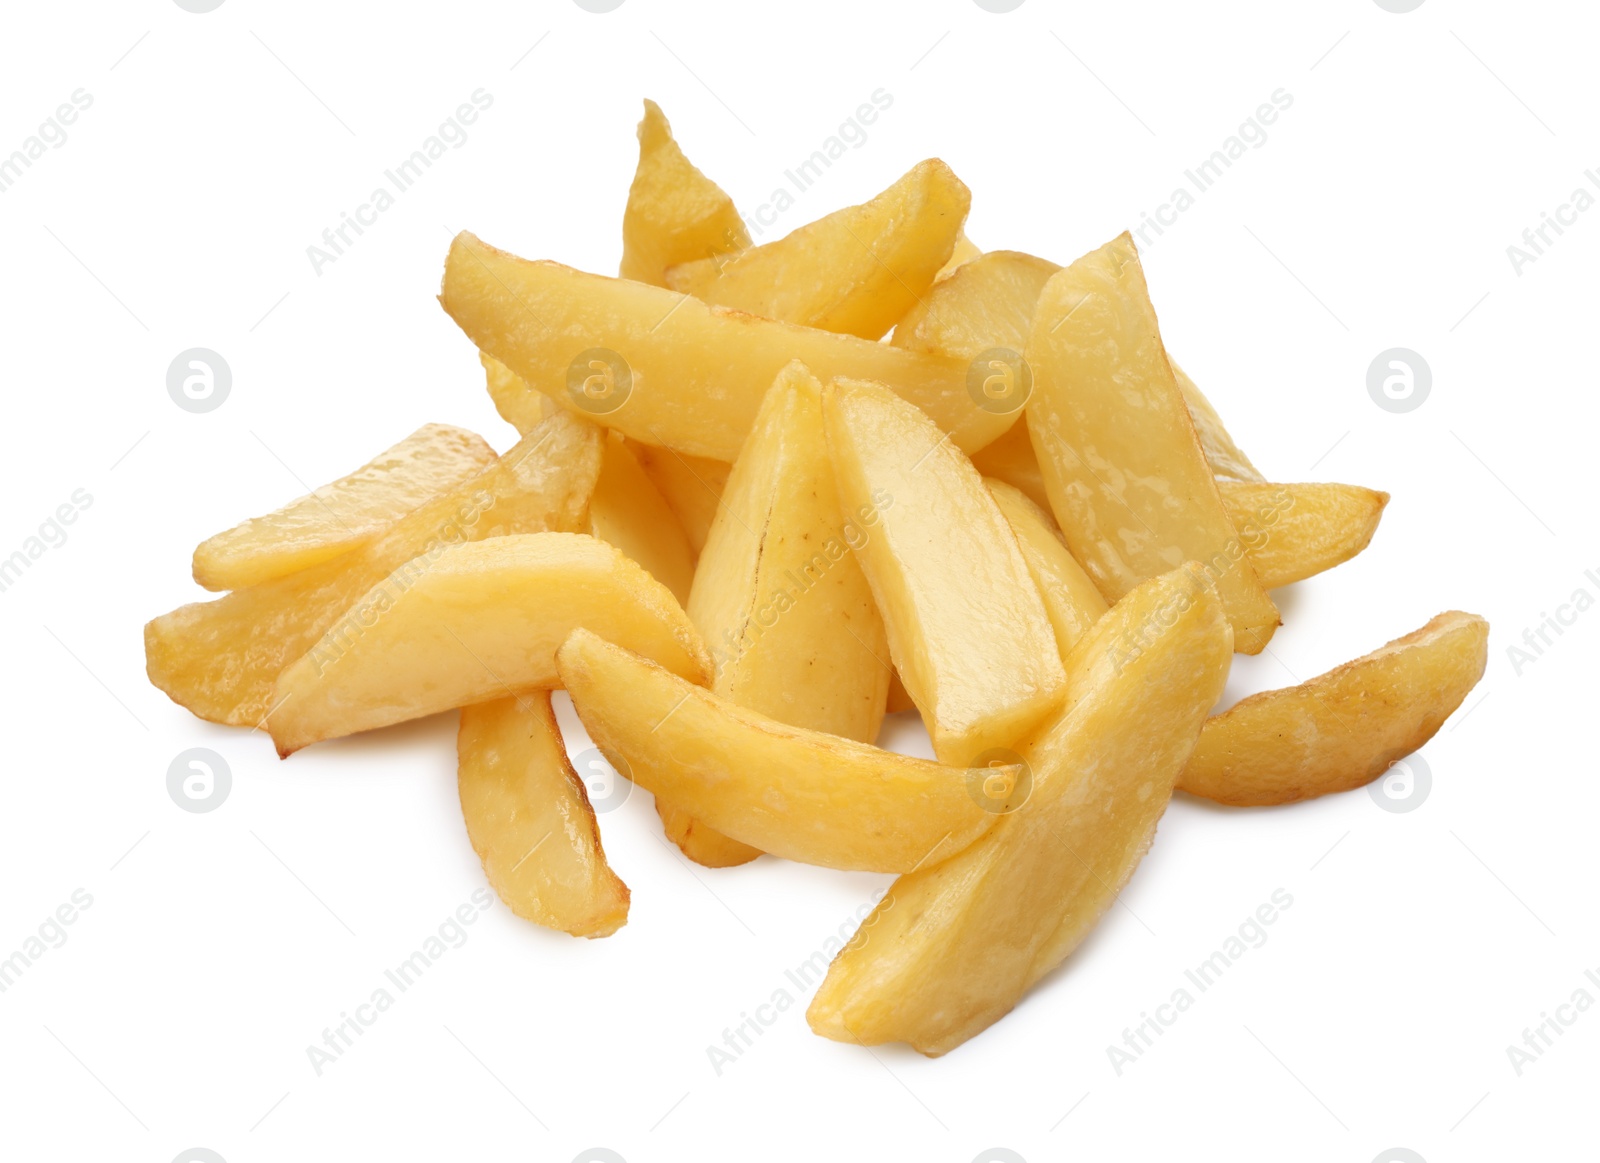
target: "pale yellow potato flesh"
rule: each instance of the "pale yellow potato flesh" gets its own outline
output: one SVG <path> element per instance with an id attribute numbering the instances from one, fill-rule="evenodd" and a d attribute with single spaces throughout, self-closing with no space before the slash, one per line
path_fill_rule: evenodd
<path id="1" fill-rule="evenodd" d="M 909 349 L 971 360 L 990 348 L 1004 348 L 1023 353 L 1027 345 L 1036 303 L 1047 281 L 1061 269 L 1058 264 L 1022 252 L 999 251 L 973 256 L 936 285 L 897 325 L 892 344 Z M 1214 407 L 1175 362 L 1171 368 L 1188 407 L 1207 460 L 1217 476 L 1249 480 L 1263 479 L 1228 433 Z M 973 459 L 1004 454 L 999 446 L 1008 440 L 1014 446 L 1023 435 L 1020 424 Z M 992 466 L 980 463 L 980 471 L 1017 485 L 1042 505 L 1041 496 Z"/>
<path id="2" fill-rule="evenodd" d="M 585 534 L 540 533 L 507 536 L 452 546 L 432 559 L 407 563 L 358 601 L 356 608 L 371 613 L 352 629 L 335 628 L 279 677 L 268 728 L 282 757 L 312 743 L 402 722 L 511 693 L 559 686 L 554 652 L 578 626 L 597 629 L 695 682 L 710 681 L 710 660 L 697 634 L 669 590 L 616 548 Z"/>
<path id="3" fill-rule="evenodd" d="M 671 591 L 681 605 L 687 602 L 694 573 L 694 556 L 678 520 L 623 439 L 613 432 L 605 441 L 602 467 L 590 504 L 590 534 L 619 548 Z"/>
<path id="4" fill-rule="evenodd" d="M 1060 532 L 1047 512 L 1017 489 L 997 480 L 985 480 L 986 484 L 1015 535 L 1030 573 L 1039 591 L 1054 632 L 1059 654 L 1065 659 L 1076 644 L 1108 610 L 1108 605 L 1090 578 L 1072 557 Z"/>
<path id="5" fill-rule="evenodd" d="M 1353 485 L 1315 483 L 1282 484 L 1217 477 L 1217 486 L 1228 514 L 1263 588 L 1270 589 L 1299 581 L 1343 563 L 1366 548 L 1377 527 L 1389 494 Z M 1048 511 L 1049 503 L 1043 475 L 1025 424 L 1020 424 L 972 458 L 979 471 L 1022 492 L 1030 500 Z"/>
<path id="6" fill-rule="evenodd" d="M 644 101 L 644 115 L 638 127 L 639 158 L 624 214 L 621 277 L 664 287 L 666 269 L 683 262 L 747 248 L 750 244 L 748 232 L 730 197 L 688 160 L 672 135 L 670 124 L 655 101 Z"/>
<path id="7" fill-rule="evenodd" d="M 708 306 L 690 297 L 640 283 L 588 274 L 549 261 L 533 262 L 496 250 L 465 232 L 454 240 L 447 259 L 441 303 L 470 339 L 522 377 L 528 385 L 587 417 L 642 442 L 731 463 L 736 457 L 767 388 L 786 364 L 799 358 L 819 377 L 851 376 L 881 381 L 921 408 L 965 451 L 976 451 L 1002 434 L 1018 417 L 983 410 L 967 392 L 967 361 L 903 350 L 887 345 Z M 597 348 L 615 356 L 603 399 L 586 394 L 583 368 L 592 367 Z M 623 390 L 622 364 L 630 387 Z"/>
<path id="8" fill-rule="evenodd" d="M 1025 421 L 1018 423 L 1000 439 L 973 456 L 973 464 L 983 476 L 1003 482 L 1020 491 L 1048 513 L 1050 506 L 1042 472 Z"/>
<path id="9" fill-rule="evenodd" d="M 487 390 L 500 416 L 524 435 L 560 407 L 541 393 L 533 391 L 518 375 L 488 354 L 480 352 L 479 357 L 485 372 Z"/>
<path id="10" fill-rule="evenodd" d="M 963 229 L 958 234 L 949 259 L 935 277 L 935 282 L 941 281 L 955 272 L 959 267 L 981 255 L 983 251 L 967 237 Z"/>
<path id="11" fill-rule="evenodd" d="M 1205 571 L 1191 565 L 1138 586 L 1080 641 L 1069 660 L 1070 690 L 1065 709 L 1019 750 L 1031 771 L 1031 795 L 974 844 L 949 859 L 900 877 L 833 963 L 807 1012 L 813 1031 L 836 1040 L 868 1045 L 901 1041 L 932 1057 L 948 1052 L 1007 1014 L 1028 989 L 1076 948 L 1124 886 L 1148 847 L 1207 712 L 1222 692 L 1231 657 L 1231 630 Z M 1118 645 L 1132 636 L 1144 638 L 1145 649 L 1125 658 Z"/>
<path id="12" fill-rule="evenodd" d="M 1218 486 L 1231 521 L 1241 537 L 1261 585 L 1270 589 L 1304 579 L 1343 563 L 1364 550 L 1375 532 L 1389 498 L 1388 493 L 1352 485 L 1325 483 L 1282 484 L 1219 479 Z"/>
<path id="13" fill-rule="evenodd" d="M 968 790 L 970 772 L 882 750 L 859 742 L 783 724 L 719 697 L 588 631 L 577 631 L 563 645 L 558 656 L 561 679 L 591 738 L 619 772 L 727 835 L 784 858 L 836 869 L 902 872 L 957 852 L 986 831 L 996 820 Z M 1013 768 L 1001 768 L 1003 776 L 1016 778 Z"/>
<path id="14" fill-rule="evenodd" d="M 696 818 L 691 812 L 657 796 L 655 806 L 666 836 L 689 859 L 707 868 L 735 867 L 750 862 L 763 854 L 761 849 L 734 839 Z"/>
<path id="15" fill-rule="evenodd" d="M 214 591 L 245 588 L 317 565 L 377 539 L 408 512 L 475 477 L 496 460 L 495 452 L 482 438 L 467 430 L 429 423 L 355 471 L 267 515 L 252 518 L 201 543 L 193 554 L 193 575 L 197 584 Z"/>
<path id="16" fill-rule="evenodd" d="M 1478 616 L 1453 610 L 1437 616 L 1419 630 L 1297 686 L 1254 694 L 1207 722 L 1179 785 L 1182 790 L 1231 805 L 1258 806 L 1284 804 L 1359 787 L 1381 776 L 1392 764 L 1427 743 L 1480 679 L 1486 666 L 1488 622 Z"/>
<path id="17" fill-rule="evenodd" d="M 1039 299 L 1026 355 L 1033 374 L 1033 392 L 1027 404 L 1028 425 L 1053 511 L 1074 555 L 1110 602 L 1118 599 L 1142 581 L 1194 559 L 1210 569 L 1234 630 L 1236 650 L 1254 655 L 1264 648 L 1280 621 L 1224 505 L 1164 349 L 1136 250 L 1126 233 L 1051 277 Z"/>
<path id="18" fill-rule="evenodd" d="M 717 669 L 711 690 L 737 704 L 788 724 L 871 743 L 881 722 L 889 674 L 887 636 L 870 588 L 852 548 L 871 537 L 882 516 L 872 505 L 845 509 L 828 455 L 820 382 L 802 365 L 794 364 L 778 375 L 733 470 L 695 575 L 687 612 L 712 654 Z"/>
<path id="19" fill-rule="evenodd" d="M 337 630 L 363 613 L 357 603 L 370 590 L 407 562 L 443 552 L 450 544 L 510 534 L 581 529 L 601 462 L 600 431 L 561 412 L 550 418 L 472 480 L 409 513 L 375 541 L 335 560 L 207 602 L 187 605 L 152 620 L 145 628 L 147 671 L 150 682 L 203 720 L 258 727 L 274 704 L 273 688 L 282 670 L 313 648 L 330 628 Z"/>
<path id="20" fill-rule="evenodd" d="M 881 338 L 916 304 L 951 257 L 970 205 L 970 191 L 943 161 L 934 158 L 920 163 L 871 201 L 834 212 L 775 241 L 732 255 L 701 259 L 668 270 L 667 286 L 712 304 L 819 329 L 874 340 Z"/>
<path id="21" fill-rule="evenodd" d="M 782 371 L 769 392 L 722 495 L 722 503 L 696 570 L 687 613 L 711 651 L 716 670 L 711 690 L 735 703 L 784 723 L 868 743 L 876 739 L 884 713 L 889 671 L 885 629 L 852 547 L 870 534 L 879 517 L 875 511 L 844 513 L 827 451 L 820 383 L 798 362 Z M 690 858 L 719 867 L 757 854 L 750 846 L 720 842 L 708 826 L 692 827 L 671 804 L 658 798 L 657 805 L 670 834 Z"/>
<path id="22" fill-rule="evenodd" d="M 898 322 L 890 343 L 898 347 L 970 360 L 987 349 L 999 347 L 1023 352 L 1029 334 L 1035 303 L 1048 280 L 1061 269 L 1058 264 L 1023 252 L 995 251 L 977 255 L 950 271 Z"/>
<path id="23" fill-rule="evenodd" d="M 1175 380 L 1182 394 L 1206 460 L 1219 480 L 1265 481 L 1263 476 L 1233 439 L 1216 409 L 1179 365 L 1169 357 L 1169 363 Z"/>
<path id="24" fill-rule="evenodd" d="M 595 816 L 585 786 L 569 762 L 547 692 L 537 691 L 461 708 L 458 736 L 458 790 L 468 836 L 498 897 L 518 916 L 574 936 L 601 937 L 612 934 L 627 921 L 631 893 L 606 862 Z"/>
<path id="25" fill-rule="evenodd" d="M 1059 705 L 1066 683 L 1050 622 L 1011 528 L 968 458 L 945 442 L 928 417 L 881 385 L 849 380 L 832 382 L 823 394 L 827 441 L 844 509 L 854 513 L 877 511 L 878 524 L 866 532 L 856 551 L 887 629 L 890 657 L 929 729 L 935 753 L 943 763 L 966 767 L 991 748 L 1008 747 Z"/>
<path id="26" fill-rule="evenodd" d="M 702 552 L 721 499 L 732 464 L 629 441 L 638 463 L 651 479 L 677 518 L 696 558 Z"/>

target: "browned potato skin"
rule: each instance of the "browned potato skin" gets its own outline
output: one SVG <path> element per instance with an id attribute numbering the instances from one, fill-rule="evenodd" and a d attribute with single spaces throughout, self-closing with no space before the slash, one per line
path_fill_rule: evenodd
<path id="1" fill-rule="evenodd" d="M 1267 806 L 1290 803 L 1363 786 L 1430 740 L 1480 679 L 1486 666 L 1488 623 L 1478 616 L 1453 610 L 1436 617 L 1419 630 L 1298 686 L 1254 694 L 1207 722 L 1178 787 L 1182 790 L 1234 806 Z"/>
<path id="2" fill-rule="evenodd" d="M 1269 590 L 1305 579 L 1344 563 L 1368 547 L 1390 497 L 1387 493 L 1358 486 L 1329 483 L 1276 484 L 1218 478 L 1218 486 L 1226 508 L 1262 585 Z"/>

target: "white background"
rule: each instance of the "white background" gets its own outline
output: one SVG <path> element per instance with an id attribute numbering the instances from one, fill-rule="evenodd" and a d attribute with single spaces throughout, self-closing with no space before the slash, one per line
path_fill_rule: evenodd
<path id="1" fill-rule="evenodd" d="M 79 87 L 94 104 L 0 199 L 7 379 L 0 557 L 13 551 L 78 488 L 94 503 L 0 600 L 9 749 L 0 810 L 0 958 L 81 887 L 94 903 L 0 1000 L 0 1157 L 164 1162 L 198 1144 L 234 1163 L 363 1159 L 569 1159 L 600 1145 L 629 1160 L 903 1158 L 964 1163 L 997 1145 L 1028 1159 L 1197 1158 L 1367 1162 L 1395 1145 L 1440 1161 L 1591 1157 L 1600 1012 L 1588 1011 L 1519 1078 L 1505 1049 L 1600 970 L 1592 822 L 1600 803 L 1591 741 L 1600 614 L 1586 614 L 1518 675 L 1506 649 L 1600 570 L 1592 513 L 1597 213 L 1586 214 L 1518 275 L 1505 250 L 1600 167 L 1589 5 L 1430 1 L 1402 16 L 1365 1 L 1024 6 L 1001 16 L 963 0 L 775 5 L 630 1 L 602 16 L 563 0 L 405 5 L 236 0 L 198 16 L 165 0 L 7 6 L 0 88 L 0 155 L 18 146 Z M 750 212 L 880 87 L 894 104 L 766 237 L 871 195 L 924 156 L 943 156 L 973 189 L 973 240 L 1068 261 L 1138 221 L 1280 87 L 1294 105 L 1144 256 L 1167 342 L 1271 479 L 1361 482 L 1395 497 L 1369 552 L 1280 596 L 1285 622 L 1268 655 L 1238 662 L 1229 697 L 1310 676 L 1457 607 L 1487 615 L 1494 627 L 1486 679 L 1424 753 L 1433 791 L 1415 812 L 1388 813 L 1365 790 L 1277 810 L 1224 810 L 1180 796 L 1119 906 L 1068 964 L 998 1025 L 940 1061 L 816 1039 L 786 976 L 888 882 L 764 860 L 729 872 L 689 867 L 664 843 L 647 793 L 602 818 L 606 851 L 634 892 L 630 924 L 609 940 L 585 942 L 535 929 L 497 905 L 338 1062 L 316 1075 L 305 1052 L 483 883 L 454 799 L 454 714 L 276 760 L 265 736 L 199 723 L 144 681 L 141 623 L 201 594 L 187 575 L 200 539 L 343 473 L 428 420 L 467 425 L 507 448 L 470 346 L 433 301 L 450 233 L 465 227 L 514 252 L 614 272 L 641 97 L 660 100 L 691 157 Z M 305 251 L 479 87 L 495 101 L 455 149 L 319 277 Z M 1254 948 L 1119 1077 L 1105 1051 L 1281 887 L 1295 902 Z M 193 416 L 166 395 L 168 362 L 193 345 L 223 353 L 235 382 L 222 408 Z M 168 798 L 167 765 L 195 745 L 224 755 L 235 782 L 221 809 L 194 816 Z M 1367 365 L 1394 345 L 1422 353 L 1434 379 L 1423 407 L 1395 416 L 1367 396 Z M 706 1047 L 785 986 L 796 1002 L 719 1077 Z"/>

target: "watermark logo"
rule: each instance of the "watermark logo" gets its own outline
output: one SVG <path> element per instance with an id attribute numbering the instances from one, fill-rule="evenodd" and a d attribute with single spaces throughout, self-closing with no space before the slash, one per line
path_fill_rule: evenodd
<path id="1" fill-rule="evenodd" d="M 1424 1157 L 1417 1152 L 1408 1148 L 1394 1147 L 1381 1152 L 1375 1157 L 1372 1163 L 1426 1163 Z M 1421 0 L 1417 0 L 1417 3 L 1410 4 L 1411 8 L 1417 7 Z M 1390 10 L 1401 11 L 1407 11 L 1405 7 Z"/>
<path id="2" fill-rule="evenodd" d="M 349 251 L 367 230 L 377 225 L 383 215 L 397 205 L 399 196 L 409 192 L 438 161 L 467 143 L 470 136 L 468 128 L 494 104 L 494 95 L 479 87 L 406 157 L 383 172 L 383 183 L 375 186 L 365 201 L 357 204 L 353 212 L 341 210 L 338 222 L 323 231 L 319 242 L 307 246 L 305 253 L 319 279 L 325 267 L 335 263 Z"/>
<path id="3" fill-rule="evenodd" d="M 1265 945 L 1270 935 L 1268 931 L 1294 903 L 1293 895 L 1281 887 L 1275 890 L 1200 962 L 1184 970 L 1184 983 L 1173 990 L 1166 1000 L 1141 1013 L 1137 1022 L 1123 1028 L 1121 1043 L 1108 1043 L 1105 1049 L 1108 1063 L 1118 1078 L 1144 1056 L 1168 1030 L 1246 954 Z"/>
<path id="4" fill-rule="evenodd" d="M 94 96 L 82 87 L 71 93 L 70 101 L 61 103 L 52 115 L 40 124 L 36 132 L 25 139 L 20 146 L 8 155 L 0 155 L 0 193 L 7 192 L 35 162 L 47 156 L 48 151 L 62 148 L 69 139 L 67 130 L 94 102 Z"/>
<path id="5" fill-rule="evenodd" d="M 1431 390 L 1431 370 L 1423 357 L 1413 350 L 1397 347 L 1380 352 L 1368 367 L 1367 384 L 1369 395 L 1378 406 L 1388 412 L 1399 414 L 1414 411 L 1424 403 Z"/>
<path id="6" fill-rule="evenodd" d="M 1141 249 L 1149 249 L 1167 229 L 1176 225 L 1182 215 L 1197 205 L 1199 196 L 1209 191 L 1233 165 L 1253 151 L 1264 147 L 1269 139 L 1269 129 L 1294 103 L 1294 95 L 1280 86 L 1205 158 L 1183 173 L 1183 182 L 1176 184 L 1166 200 L 1157 205 L 1154 211 L 1142 211 L 1140 223 L 1132 229 Z"/>
<path id="7" fill-rule="evenodd" d="M 592 1147 L 582 1151 L 574 1157 L 572 1163 L 626 1163 L 625 1158 L 618 1152 L 609 1148 L 597 1147 Z M 616 0 L 616 3 L 610 3 L 609 8 L 599 7 L 590 9 L 597 11 L 605 11 L 616 7 L 622 0 Z M 581 7 L 590 7 L 596 0 L 589 0 L 588 5 L 582 0 L 576 0 Z"/>
<path id="8" fill-rule="evenodd" d="M 167 773 L 167 789 L 174 803 L 185 811 L 198 814 L 208 813 L 221 806 L 230 794 L 232 781 L 230 767 L 219 754 L 206 748 L 192 748 L 182 752 L 172 760 Z"/>
<path id="9" fill-rule="evenodd" d="M 25 537 L 20 547 L 6 556 L 0 556 L 0 594 L 6 591 L 16 584 L 33 563 L 45 555 L 49 550 L 63 546 L 68 540 L 67 526 L 75 523 L 81 513 L 93 504 L 94 498 L 84 488 L 73 491 L 67 502 L 63 502 L 38 526 L 36 534 Z"/>
<path id="10" fill-rule="evenodd" d="M 1380 777 L 1367 786 L 1373 802 L 1385 811 L 1398 814 L 1408 813 L 1420 807 L 1429 796 L 1432 784 L 1430 767 L 1419 753 L 1394 761 Z"/>
<path id="11" fill-rule="evenodd" d="M 985 350 L 970 363 L 967 375 L 968 394 L 980 409 L 994 414 L 1009 415 L 1023 408 L 1032 394 L 1033 380 L 1031 369 L 1021 354 L 1009 348 L 999 347 Z"/>
<path id="12" fill-rule="evenodd" d="M 1425 0 L 1373 0 L 1379 8 L 1390 13 L 1402 14 L 1414 11 L 1421 7 Z M 1406 1153 L 1405 1158 L 1409 1160 L 1415 1153 Z M 1422 1163 L 1420 1156 L 1415 1156 L 1415 1163 Z M 1395 1156 L 1396 1161 L 1400 1160 L 1402 1156 Z M 1382 1156 L 1378 1162 L 1382 1163 Z"/>
<path id="13" fill-rule="evenodd" d="M 34 932 L 30 934 L 8 955 L 0 948 L 0 995 L 15 986 L 26 971 L 49 952 L 63 946 L 69 938 L 67 927 L 73 925 L 94 903 L 94 898 L 84 888 L 78 888 L 52 913 L 46 916 Z"/>
<path id="14" fill-rule="evenodd" d="M 800 999 L 817 988 L 826 976 L 831 961 L 847 947 L 859 947 L 868 941 L 867 931 L 893 906 L 892 897 L 880 913 L 878 906 L 887 897 L 888 889 L 883 887 L 838 925 L 809 956 L 784 971 L 784 983 L 773 990 L 765 1002 L 755 1006 L 753 1015 L 749 1010 L 741 1011 L 738 1022 L 722 1031 L 722 1042 L 706 1045 L 706 1054 L 714 1075 L 718 1077 L 750 1050 L 766 1031 L 776 1025 L 782 1014 L 799 1005 Z"/>
<path id="15" fill-rule="evenodd" d="M 851 150 L 862 148 L 869 138 L 869 129 L 894 103 L 894 95 L 881 87 L 871 93 L 868 101 L 862 103 L 805 159 L 782 173 L 787 185 L 776 185 L 767 201 L 757 204 L 751 212 L 742 218 L 752 239 L 758 239 L 796 204 L 798 198 L 814 186 L 831 167 Z"/>
<path id="16" fill-rule="evenodd" d="M 1584 985 L 1574 990 L 1566 1001 L 1554 1007 L 1554 1013 L 1542 1010 L 1539 1023 L 1523 1030 L 1521 1044 L 1507 1044 L 1506 1051 L 1508 1060 L 1516 1076 L 1520 1078 L 1528 1067 L 1535 1063 L 1589 1010 L 1596 1005 L 1595 995 Z M 1583 971 L 1587 984 L 1600 988 L 1600 973 L 1592 968 Z"/>
<path id="17" fill-rule="evenodd" d="M 190 13 L 201 14 L 212 12 L 221 7 L 225 0 L 174 0 L 175 4 L 181 9 Z M 204 1155 L 205 1163 L 223 1163 L 220 1156 L 216 1156 L 213 1152 L 203 1152 L 192 1156 L 198 1163 Z M 178 1163 L 182 1163 L 191 1156 L 180 1156 Z"/>
<path id="18" fill-rule="evenodd" d="M 470 893 L 470 898 L 445 917 L 425 939 L 403 960 L 383 973 L 383 983 L 372 990 L 366 1000 L 341 1012 L 338 1021 L 323 1029 L 320 1043 L 309 1043 L 306 1048 L 308 1063 L 317 1077 L 338 1060 L 406 993 L 417 984 L 448 952 L 461 948 L 471 938 L 468 929 L 495 904 L 496 897 L 488 887 L 481 887 Z"/>
<path id="19" fill-rule="evenodd" d="M 225 359 L 215 351 L 197 346 L 180 352 L 170 364 L 167 373 L 167 390 L 174 402 L 185 411 L 198 414 L 210 412 L 221 406 L 230 393 L 232 384 L 231 369 Z"/>
<path id="20" fill-rule="evenodd" d="M 608 813 L 622 806 L 630 798 L 633 783 L 623 760 L 624 769 L 620 774 L 597 748 L 589 748 L 574 759 L 574 768 L 584 785 L 593 810 L 597 814 Z"/>
<path id="21" fill-rule="evenodd" d="M 626 403 L 633 389 L 633 379 L 630 366 L 620 354 L 608 348 L 591 348 L 579 353 L 569 365 L 566 378 L 568 395 L 577 408 L 592 415 L 606 415 L 616 412 Z"/>
<path id="22" fill-rule="evenodd" d="M 1534 263 L 1565 234 L 1567 227 L 1576 226 L 1579 216 L 1596 205 L 1596 195 L 1580 185 L 1574 189 L 1568 200 L 1557 205 L 1554 212 L 1542 211 L 1539 224 L 1524 229 L 1519 243 L 1509 245 L 1506 252 L 1515 274 L 1521 278 L 1525 267 Z M 1584 171 L 1584 177 L 1593 187 L 1600 188 L 1600 171 L 1592 168 Z"/>
<path id="23" fill-rule="evenodd" d="M 969 795 L 984 811 L 994 814 L 1009 814 L 1021 808 L 1030 797 L 1032 788 L 1031 767 L 1015 752 L 1001 747 L 981 752 L 973 761 L 966 772 L 966 785 Z"/>
<path id="24" fill-rule="evenodd" d="M 1596 604 L 1594 594 L 1585 586 L 1580 586 L 1571 593 L 1568 601 L 1557 605 L 1553 614 L 1541 610 L 1539 623 L 1525 628 L 1520 644 L 1507 645 L 1507 655 L 1516 677 L 1520 678 L 1528 667 L 1540 660 L 1568 628 L 1573 627 L 1581 615 Z M 1584 571 L 1585 580 L 1600 589 L 1600 573 L 1593 569 Z M 0 564 L 0 576 L 5 567 Z"/>
<path id="25" fill-rule="evenodd" d="M 623 4 L 625 0 L 573 0 L 577 7 L 590 13 L 606 13 L 616 10 Z M 617 1155 L 615 1163 L 622 1163 L 621 1157 Z"/>
<path id="26" fill-rule="evenodd" d="M 992 1147 L 981 1152 L 973 1158 L 972 1163 L 1027 1163 L 1026 1159 L 1018 1152 L 1012 1149 L 997 1147 Z M 1018 4 L 1011 4 L 1009 8 L 995 8 L 991 10 L 1006 11 L 1015 8 Z M 990 7 L 990 4 L 986 4 L 979 0 L 980 6 Z"/>
<path id="27" fill-rule="evenodd" d="M 194 1147 L 181 1152 L 173 1159 L 172 1163 L 226 1163 L 224 1157 L 217 1152 L 206 1148 Z M 180 6 L 195 11 L 207 11 L 218 6 L 223 0 L 216 0 L 207 7 L 196 7 L 196 0 L 179 0 Z"/>
<path id="28" fill-rule="evenodd" d="M 974 0 L 978 7 L 992 13 L 1008 13 L 1014 11 L 1022 6 L 1025 0 Z M 1015 1163 L 1022 1163 L 1020 1156 L 1015 1156 Z M 1015 1153 L 1006 1152 L 1006 1158 L 1011 1158 Z M 991 1156 L 980 1156 L 978 1163 Z M 1001 1155 L 993 1155 L 996 1160 L 1000 1159 Z"/>

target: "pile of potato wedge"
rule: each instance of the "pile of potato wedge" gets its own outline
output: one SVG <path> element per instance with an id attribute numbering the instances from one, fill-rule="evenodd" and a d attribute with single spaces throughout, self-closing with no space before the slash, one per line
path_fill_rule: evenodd
<path id="1" fill-rule="evenodd" d="M 308 745 L 460 707 L 458 780 L 467 832 L 494 889 L 517 915 L 576 936 L 608 936 L 627 921 L 629 890 L 607 864 L 591 803 L 561 740 L 549 692 L 565 689 L 593 741 L 621 775 L 652 793 L 667 834 L 691 860 L 723 868 L 767 854 L 823 867 L 896 873 L 899 878 L 830 968 L 807 1013 L 815 1032 L 850 1043 L 902 1042 L 937 1056 L 987 1028 L 1079 944 L 1133 873 L 1175 789 L 1234 805 L 1277 805 L 1362 786 L 1429 739 L 1484 673 L 1487 622 L 1456 611 L 1303 685 L 1256 694 L 1215 716 L 1234 652 L 1261 652 L 1280 622 L 1270 591 L 1336 566 L 1366 548 L 1389 497 L 1357 485 L 1269 483 L 1231 439 L 1217 412 L 1164 349 L 1136 246 L 1126 234 L 1065 266 L 1013 251 L 980 252 L 963 234 L 970 192 L 942 161 L 923 161 L 879 195 L 755 247 L 729 197 L 685 158 L 659 108 L 647 101 L 618 279 L 512 256 L 464 232 L 449 247 L 440 303 L 480 352 L 492 401 L 521 437 L 503 456 L 472 432 L 429 424 L 336 483 L 204 541 L 194 553 L 194 580 L 227 595 L 154 618 L 144 630 L 150 681 L 202 719 L 268 730 L 282 756 Z M 876 748 L 885 713 L 915 709 L 928 729 L 936 762 Z"/>

